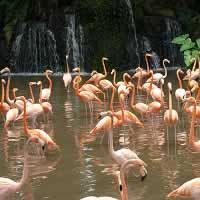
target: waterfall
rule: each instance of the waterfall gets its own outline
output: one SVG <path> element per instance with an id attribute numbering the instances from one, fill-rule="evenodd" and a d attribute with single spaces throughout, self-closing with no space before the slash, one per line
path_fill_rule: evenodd
<path id="1" fill-rule="evenodd" d="M 25 28 L 18 32 L 12 46 L 11 53 L 11 59 L 10 61 L 12 66 L 13 64 L 17 71 L 24 72 L 43 72 L 46 68 L 53 69 L 56 73 L 58 70 L 59 65 L 58 62 L 58 57 L 56 47 L 56 42 L 54 36 L 54 34 L 50 31 L 45 23 L 29 23 L 31 24 L 26 24 Z"/>
<path id="2" fill-rule="evenodd" d="M 140 64 L 140 58 L 138 50 L 138 41 L 137 37 L 136 28 L 134 17 L 132 7 L 130 0 L 125 0 L 125 2 L 128 8 L 131 20 L 131 28 L 133 29 L 135 42 L 135 51 L 138 61 L 139 66 Z"/>
<path id="3" fill-rule="evenodd" d="M 165 27 L 165 31 L 163 36 L 164 44 L 164 54 L 169 60 L 170 58 L 171 64 L 172 66 L 177 65 L 175 64 L 180 63 L 179 61 L 181 58 L 180 51 L 179 53 L 179 48 L 173 44 L 171 42 L 173 38 L 181 34 L 181 28 L 180 24 L 176 20 L 172 18 L 166 17 L 165 19 L 164 17 Z"/>
<path id="4" fill-rule="evenodd" d="M 156 52 L 152 50 L 152 48 L 151 44 L 149 40 L 146 36 L 142 36 L 142 44 L 141 44 L 143 51 L 143 53 L 150 52 L 153 56 L 151 60 L 153 61 L 151 62 L 150 63 L 151 66 L 149 66 L 153 69 L 156 69 L 160 67 L 160 58 Z"/>
<path id="5" fill-rule="evenodd" d="M 66 14 L 65 17 L 65 25 L 64 30 L 65 28 L 66 44 L 66 50 L 69 51 L 69 59 L 72 66 L 73 67 L 75 67 L 80 64 L 83 65 L 84 63 L 83 54 L 83 50 L 82 45 L 84 37 L 83 36 L 83 30 L 81 26 L 82 25 L 76 26 L 76 19 L 74 14 Z"/>

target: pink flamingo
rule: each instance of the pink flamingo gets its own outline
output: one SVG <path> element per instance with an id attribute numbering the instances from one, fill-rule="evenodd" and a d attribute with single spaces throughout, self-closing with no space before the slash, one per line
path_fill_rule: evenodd
<path id="1" fill-rule="evenodd" d="M 125 180 L 125 173 L 127 170 L 127 168 L 134 167 L 139 168 L 139 170 L 141 177 L 141 181 L 143 181 L 147 175 L 147 171 L 145 167 L 147 165 L 140 159 L 130 159 L 123 163 L 120 168 L 120 190 L 121 200 L 128 200 L 128 189 Z M 80 199 L 83 200 L 118 200 L 115 198 L 103 196 L 101 197 L 90 196 L 91 197 L 87 197 Z"/>
<path id="2" fill-rule="evenodd" d="M 1 80 L 2 89 L 2 93 L 0 106 L 0 110 L 3 115 L 2 115 L 4 119 L 5 120 L 4 114 L 5 116 L 8 111 L 9 111 L 10 107 L 5 101 L 4 103 L 5 89 L 4 87 L 6 83 L 4 79 Z"/>
<path id="3" fill-rule="evenodd" d="M 26 100 L 24 96 L 21 96 L 16 98 L 17 99 L 19 99 L 23 101 L 24 102 L 24 106 L 23 121 L 24 130 L 25 134 L 29 137 L 35 136 L 39 138 L 44 144 L 48 146 L 48 148 L 53 149 L 59 149 L 58 145 L 54 142 L 50 136 L 44 131 L 40 129 L 29 129 L 27 123 L 27 115 L 26 111 L 27 109 L 26 104 Z"/>
<path id="4" fill-rule="evenodd" d="M 99 73 L 94 73 L 94 76 L 92 73 L 92 77 L 88 80 L 85 82 L 88 83 L 94 82 L 96 86 L 98 86 L 98 82 L 102 79 L 106 78 L 107 74 L 106 66 L 105 65 L 105 61 L 108 61 L 108 58 L 104 57 L 102 57 L 102 62 L 104 73 L 105 74 Z"/>

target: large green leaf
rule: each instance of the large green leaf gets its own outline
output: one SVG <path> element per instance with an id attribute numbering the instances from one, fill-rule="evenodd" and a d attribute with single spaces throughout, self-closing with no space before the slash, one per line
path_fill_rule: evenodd
<path id="1" fill-rule="evenodd" d="M 182 52 L 186 50 L 191 49 L 195 46 L 195 43 L 190 40 L 192 39 L 188 38 L 184 41 L 184 45 L 183 43 L 180 49 L 181 53 Z"/>
<path id="2" fill-rule="evenodd" d="M 185 50 L 184 52 L 184 56 L 189 55 L 191 55 L 191 50 Z"/>
<path id="3" fill-rule="evenodd" d="M 191 55 L 184 55 L 184 61 L 187 67 L 191 65 L 191 62 L 190 61 L 192 57 Z"/>
<path id="4" fill-rule="evenodd" d="M 184 44 L 185 40 L 189 37 L 189 34 L 185 34 L 183 35 L 179 35 L 181 36 L 175 37 L 172 41 L 172 43 L 177 44 Z"/>
<path id="5" fill-rule="evenodd" d="M 200 50 L 200 39 L 199 37 L 196 41 L 198 47 Z"/>
<path id="6" fill-rule="evenodd" d="M 199 56 L 199 51 L 197 50 L 192 50 L 192 58 L 198 58 Z"/>

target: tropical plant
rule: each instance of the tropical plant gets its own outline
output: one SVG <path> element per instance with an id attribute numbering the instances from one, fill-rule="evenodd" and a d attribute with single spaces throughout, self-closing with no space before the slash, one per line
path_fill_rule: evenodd
<path id="1" fill-rule="evenodd" d="M 200 38 L 199 38 L 194 41 L 189 37 L 189 34 L 185 34 L 174 38 L 172 41 L 172 43 L 176 44 L 181 45 L 180 47 L 180 51 L 183 52 L 184 56 L 184 61 L 187 67 L 190 67 L 191 63 L 191 59 L 194 58 L 199 59 L 200 55 Z"/>

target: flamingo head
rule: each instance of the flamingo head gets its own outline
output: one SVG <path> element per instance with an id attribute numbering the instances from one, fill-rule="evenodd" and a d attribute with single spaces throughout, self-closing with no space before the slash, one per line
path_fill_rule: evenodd
<path id="1" fill-rule="evenodd" d="M 6 83 L 5 79 L 1 79 L 1 83 L 5 85 Z"/>
<path id="2" fill-rule="evenodd" d="M 80 66 L 76 67 L 71 71 L 79 73 L 80 71 L 80 67 L 78 67 Z"/>
<path id="3" fill-rule="evenodd" d="M 181 68 L 180 68 L 176 71 L 179 73 L 183 75 L 184 74 L 184 70 L 183 72 Z"/>
<path id="4" fill-rule="evenodd" d="M 36 84 L 39 86 L 42 85 L 42 81 L 38 81 Z"/>
<path id="5" fill-rule="evenodd" d="M 149 53 L 147 53 L 146 52 L 145 57 L 153 57 L 153 55 Z"/>
<path id="6" fill-rule="evenodd" d="M 10 69 L 7 67 L 6 67 L 0 71 L 0 74 L 9 73 L 10 73 Z"/>
<path id="7" fill-rule="evenodd" d="M 106 61 L 104 60 L 108 61 L 108 58 L 106 57 L 102 57 L 102 61 Z"/>
<path id="8" fill-rule="evenodd" d="M 38 83 L 34 82 L 29 82 L 29 86 L 36 85 Z"/>
<path id="9" fill-rule="evenodd" d="M 98 115 L 98 119 L 101 119 L 107 116 L 111 116 L 109 117 L 113 116 L 113 112 L 109 111 L 104 111 L 106 112 L 100 112 Z"/>
<path id="10" fill-rule="evenodd" d="M 17 92 L 18 90 L 18 88 L 13 88 L 13 92 Z"/>
<path id="11" fill-rule="evenodd" d="M 164 58 L 163 63 L 168 62 L 166 63 L 170 63 L 170 60 L 166 59 L 165 60 Z"/>
<path id="12" fill-rule="evenodd" d="M 59 150 L 59 147 L 53 140 L 49 140 L 47 143 L 48 149 L 51 150 Z"/>
<path id="13" fill-rule="evenodd" d="M 196 60 L 196 58 L 191 58 L 190 61 L 192 63 L 194 63 Z"/>
<path id="14" fill-rule="evenodd" d="M 96 70 L 93 70 L 90 75 L 92 76 L 98 73 Z"/>
<path id="15" fill-rule="evenodd" d="M 171 82 L 168 82 L 168 88 L 171 93 L 172 91 L 172 86 Z"/>
<path id="16" fill-rule="evenodd" d="M 111 74 L 112 75 L 117 71 L 114 69 L 112 69 Z"/>
<path id="17" fill-rule="evenodd" d="M 46 70 L 45 73 L 47 74 L 51 74 L 52 76 L 53 72 L 52 70 Z"/>

